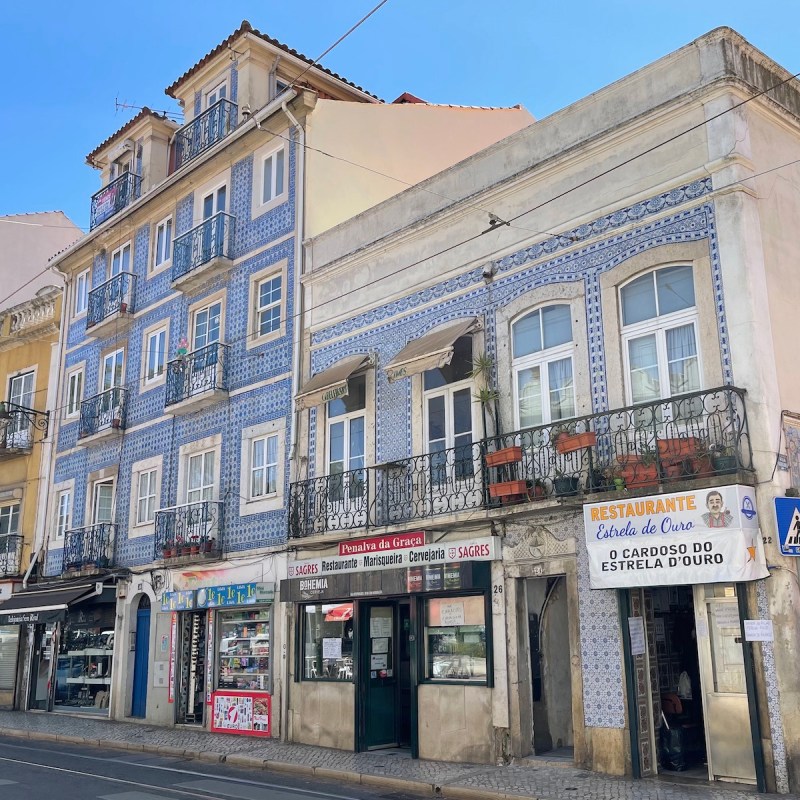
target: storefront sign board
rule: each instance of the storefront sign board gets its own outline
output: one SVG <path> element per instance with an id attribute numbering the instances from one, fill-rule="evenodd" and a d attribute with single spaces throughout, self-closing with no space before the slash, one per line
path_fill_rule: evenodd
<path id="1" fill-rule="evenodd" d="M 179 590 L 181 591 L 164 592 L 162 596 L 162 603 L 161 610 L 167 612 L 191 610 L 195 608 L 195 592 L 192 590 Z"/>
<path id="2" fill-rule="evenodd" d="M 385 536 L 345 541 L 339 543 L 338 551 L 340 556 L 349 556 L 364 553 L 376 553 L 392 551 L 425 545 L 425 532 L 411 532 L 390 536 Z"/>
<path id="3" fill-rule="evenodd" d="M 495 560 L 500 556 L 496 537 L 485 537 L 478 539 L 456 541 L 414 546 L 395 551 L 362 553 L 344 556 L 335 555 L 312 560 L 290 562 L 288 566 L 288 577 L 292 578 L 322 576 L 356 572 L 373 571 L 466 561 L 488 561 Z"/>
<path id="4" fill-rule="evenodd" d="M 742 582 L 768 577 L 752 487 L 734 485 L 702 490 L 636 498 L 615 496 L 614 500 L 584 505 L 584 524 L 590 571 L 590 586 L 595 589 L 725 582 Z"/>
<path id="5" fill-rule="evenodd" d="M 196 603 L 198 608 L 208 608 L 253 605 L 262 602 L 270 602 L 274 597 L 274 584 L 248 583 L 229 585 L 204 587 L 197 590 L 196 595 Z"/>
<path id="6" fill-rule="evenodd" d="M 266 693 L 236 692 L 223 692 L 219 691 L 212 694 L 212 713 L 211 730 L 215 732 L 267 737 L 271 736 L 271 696 Z"/>

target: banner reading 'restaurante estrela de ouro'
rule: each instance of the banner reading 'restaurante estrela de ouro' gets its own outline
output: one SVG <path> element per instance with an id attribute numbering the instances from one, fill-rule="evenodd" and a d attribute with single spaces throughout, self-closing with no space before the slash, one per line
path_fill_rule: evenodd
<path id="1" fill-rule="evenodd" d="M 747 581 L 768 577 L 760 534 L 753 489 L 737 485 L 687 492 L 635 498 L 616 493 L 611 501 L 584 505 L 584 522 L 592 589 Z"/>

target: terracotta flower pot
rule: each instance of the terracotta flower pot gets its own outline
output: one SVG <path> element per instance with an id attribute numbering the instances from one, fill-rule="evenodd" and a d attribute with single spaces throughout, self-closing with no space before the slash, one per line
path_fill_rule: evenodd
<path id="1" fill-rule="evenodd" d="M 588 447 L 592 447 L 596 445 L 596 433 L 592 431 L 582 433 L 572 434 L 560 433 L 555 441 L 555 449 L 560 454 L 564 454 Z"/>
<path id="2" fill-rule="evenodd" d="M 485 462 L 487 467 L 494 467 L 518 462 L 522 460 L 522 450 L 520 446 L 510 446 L 485 455 Z"/>

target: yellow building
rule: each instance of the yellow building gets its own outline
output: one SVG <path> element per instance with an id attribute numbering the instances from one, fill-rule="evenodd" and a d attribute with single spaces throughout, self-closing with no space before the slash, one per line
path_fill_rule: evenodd
<path id="1" fill-rule="evenodd" d="M 81 232 L 60 212 L 0 217 L 0 347 L 0 599 L 5 599 L 22 584 L 35 567 L 35 557 L 46 527 L 45 514 L 52 439 L 54 409 L 58 405 L 55 393 L 57 373 L 62 293 L 59 278 L 48 269 L 48 258 L 78 238 Z M 0 707 L 14 706 L 19 626 L 0 626 Z"/>

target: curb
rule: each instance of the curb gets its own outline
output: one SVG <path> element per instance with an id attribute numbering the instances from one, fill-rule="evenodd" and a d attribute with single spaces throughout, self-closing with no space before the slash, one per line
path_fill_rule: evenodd
<path id="1" fill-rule="evenodd" d="M 174 757 L 181 757 L 211 763 L 225 763 L 229 765 L 350 783 L 416 793 L 459 800 L 538 800 L 533 796 L 492 791 L 446 784 L 441 785 L 424 781 L 385 775 L 356 772 L 259 758 L 242 754 L 226 754 L 215 751 L 198 751 L 163 745 L 152 745 L 83 737 L 0 727 L 0 735 L 20 739 L 57 742 L 95 747 L 142 752 Z"/>

